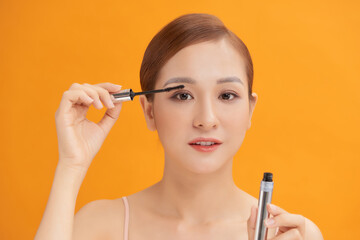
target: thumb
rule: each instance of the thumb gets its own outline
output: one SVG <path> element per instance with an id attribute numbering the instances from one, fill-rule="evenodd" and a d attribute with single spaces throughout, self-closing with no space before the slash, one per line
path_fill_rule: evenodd
<path id="1" fill-rule="evenodd" d="M 115 107 L 107 109 L 103 117 L 99 122 L 98 125 L 103 129 L 106 134 L 107 135 L 112 127 L 114 125 L 120 114 L 122 106 L 122 102 L 118 103 L 114 103 Z"/>
<path id="2" fill-rule="evenodd" d="M 251 208 L 251 213 L 249 218 L 247 222 L 248 238 L 250 240 L 254 240 L 255 235 L 256 221 L 258 209 L 258 207 L 254 205 Z"/>
<path id="3" fill-rule="evenodd" d="M 98 124 L 104 131 L 106 135 L 108 134 L 110 130 L 117 120 L 120 114 L 122 106 L 122 102 L 118 102 L 120 103 L 114 103 L 114 107 L 112 108 L 108 108 L 105 113 L 103 117 L 98 123 Z M 121 86 L 120 86 L 107 83 L 103 85 L 101 85 L 101 86 L 113 93 L 119 92 L 121 90 Z"/>

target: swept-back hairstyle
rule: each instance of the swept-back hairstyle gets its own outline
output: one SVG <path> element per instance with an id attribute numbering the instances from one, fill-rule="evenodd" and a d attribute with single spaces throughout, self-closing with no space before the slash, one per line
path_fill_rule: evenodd
<path id="1" fill-rule="evenodd" d="M 248 84 L 248 91 L 249 99 L 252 99 L 253 71 L 253 63 L 249 52 L 242 40 L 226 27 L 220 19 L 215 16 L 208 14 L 194 13 L 180 16 L 169 23 L 156 34 L 150 42 L 145 51 L 140 71 L 140 79 L 141 87 L 143 91 L 153 90 L 159 73 L 161 69 L 169 59 L 182 49 L 188 46 L 198 43 L 208 41 L 216 41 L 224 38 L 227 39 L 243 58 L 245 66 Z M 145 95 L 149 101 L 153 101 L 154 94 Z"/>

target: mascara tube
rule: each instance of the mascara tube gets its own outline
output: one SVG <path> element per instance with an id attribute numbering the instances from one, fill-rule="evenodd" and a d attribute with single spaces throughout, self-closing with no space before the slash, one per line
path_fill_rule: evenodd
<path id="1" fill-rule="evenodd" d="M 271 203 L 274 182 L 273 181 L 273 174 L 269 172 L 265 172 L 263 176 L 263 178 L 261 182 L 259 198 L 258 203 L 258 210 L 256 223 L 255 236 L 254 240 L 263 240 L 267 239 L 267 230 L 268 230 L 264 222 L 264 220 L 268 218 L 270 214 L 268 212 L 266 207 L 267 203 Z"/>

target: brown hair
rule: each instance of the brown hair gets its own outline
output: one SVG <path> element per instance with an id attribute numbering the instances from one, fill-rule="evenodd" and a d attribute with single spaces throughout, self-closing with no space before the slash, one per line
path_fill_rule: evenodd
<path id="1" fill-rule="evenodd" d="M 236 36 L 233 32 L 226 28 L 226 27 L 220 19 L 215 16 L 208 14 L 192 13 L 194 14 L 189 14 L 183 15 L 175 19 L 160 30 L 153 38 L 145 51 L 140 71 L 140 79 L 141 87 L 143 91 L 153 90 L 159 73 L 161 69 L 169 59 L 182 49 L 190 45 L 202 42 L 218 40 L 226 38 L 240 54 L 244 58 L 248 83 L 248 91 L 249 99 L 252 99 L 253 69 L 253 63 L 249 52 L 246 46 L 241 39 Z M 145 95 L 149 101 L 153 101 L 153 94 Z"/>

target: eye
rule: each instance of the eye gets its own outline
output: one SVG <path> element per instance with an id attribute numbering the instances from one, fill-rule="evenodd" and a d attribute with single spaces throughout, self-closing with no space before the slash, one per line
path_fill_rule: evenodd
<path id="1" fill-rule="evenodd" d="M 238 95 L 233 93 L 227 92 L 222 94 L 221 95 L 221 96 L 223 100 L 227 100 L 228 101 L 233 99 L 237 97 L 238 97 Z"/>
<path id="2" fill-rule="evenodd" d="M 190 97 L 192 96 L 188 93 L 184 92 L 178 92 L 174 94 L 171 98 L 182 101 L 189 100 L 191 100 L 187 97 L 191 96 Z"/>

